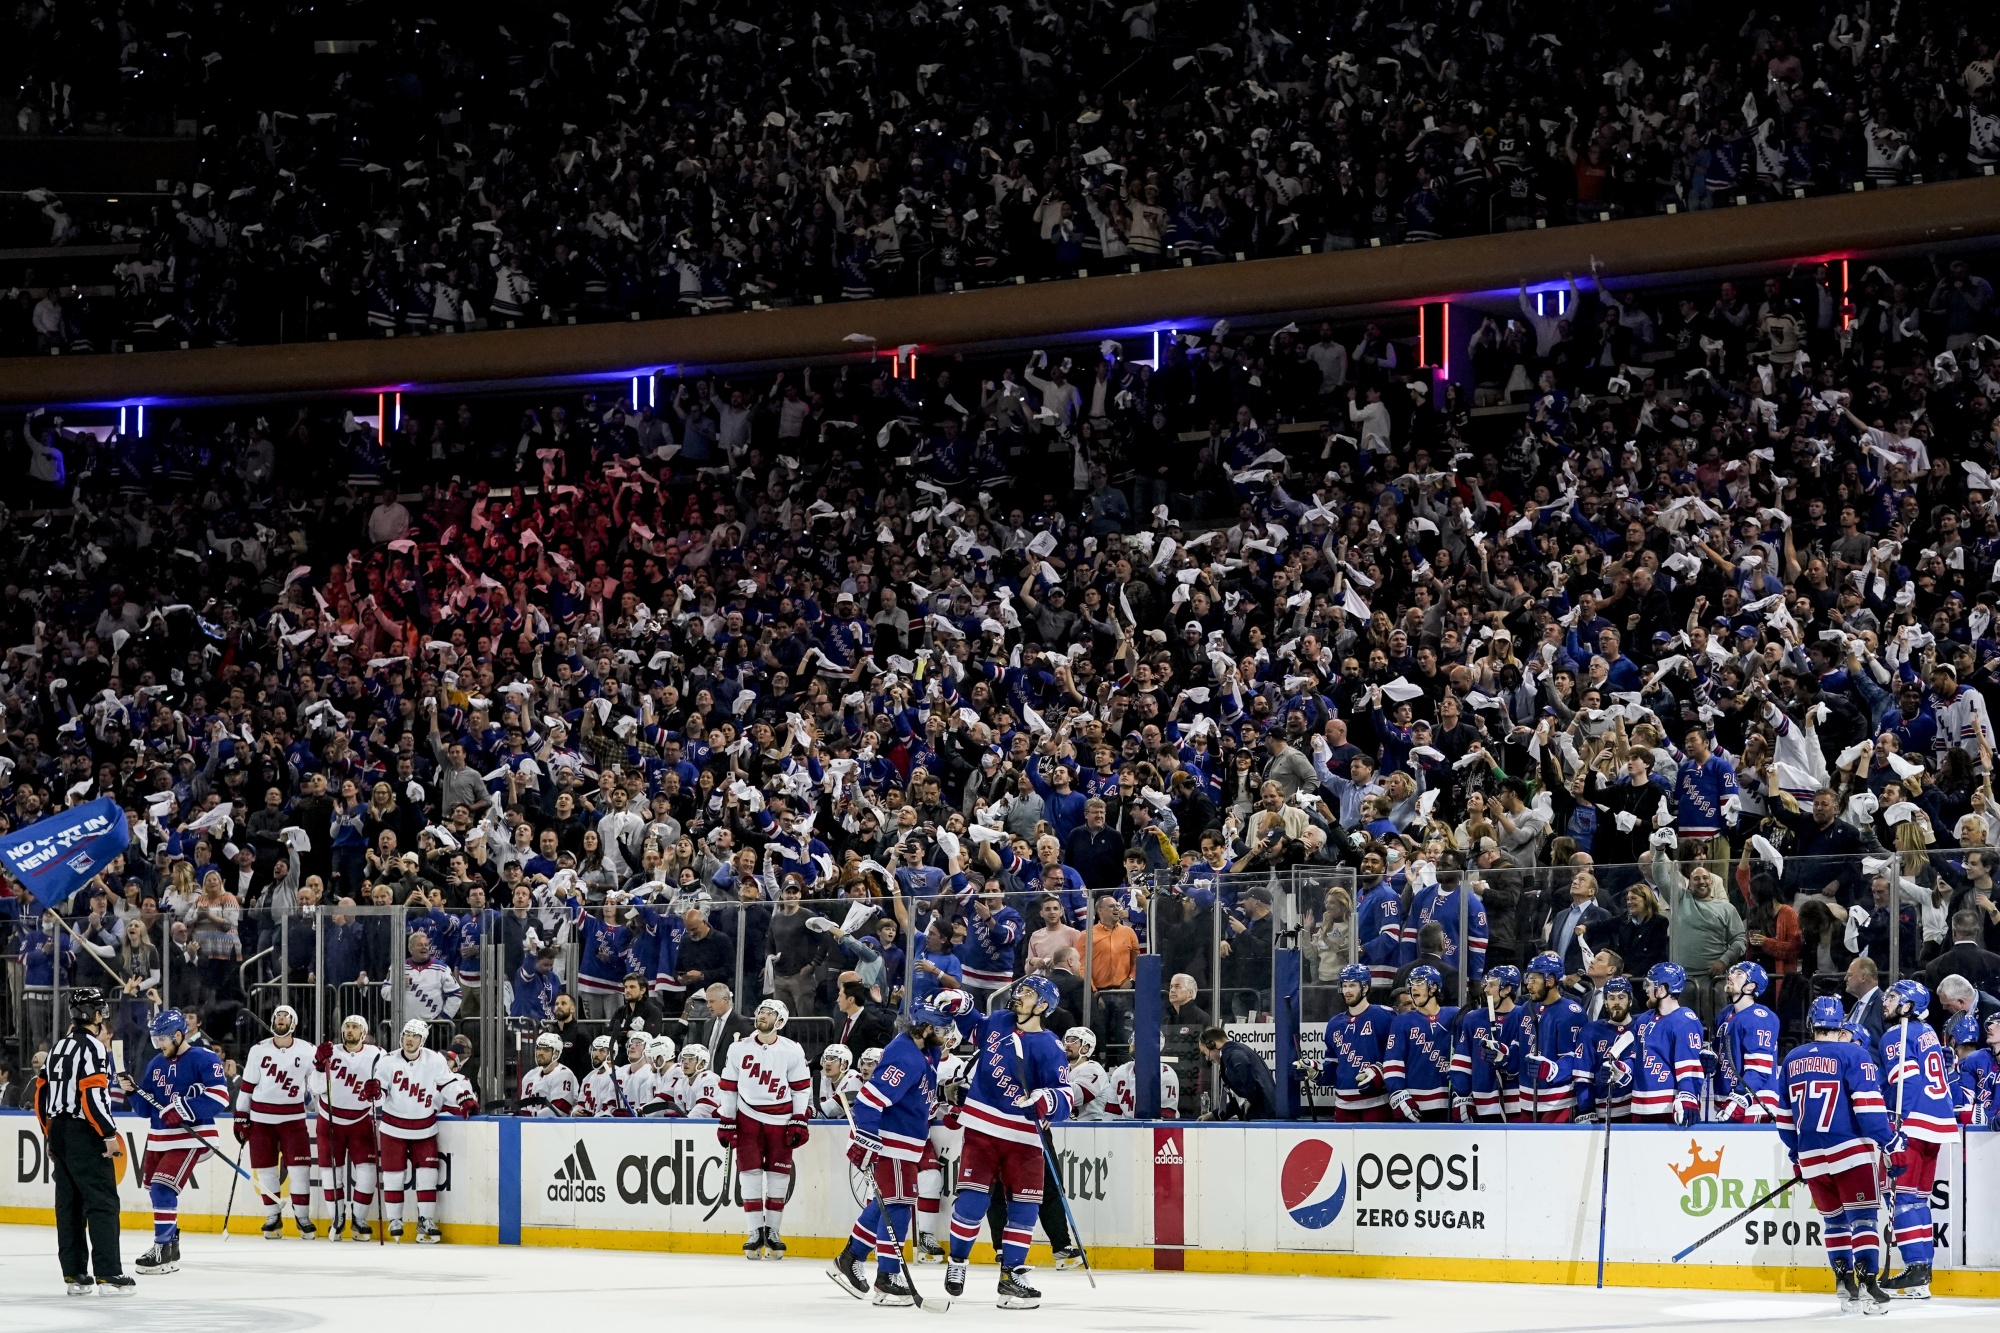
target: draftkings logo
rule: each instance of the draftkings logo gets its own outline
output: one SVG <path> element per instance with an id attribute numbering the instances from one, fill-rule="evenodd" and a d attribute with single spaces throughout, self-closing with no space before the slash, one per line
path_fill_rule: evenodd
<path id="1" fill-rule="evenodd" d="M 584 1142 L 579 1139 L 575 1144 L 573 1150 L 556 1171 L 547 1189 L 547 1199 L 552 1202 L 603 1203 L 607 1197 L 605 1187 L 599 1183 Z"/>

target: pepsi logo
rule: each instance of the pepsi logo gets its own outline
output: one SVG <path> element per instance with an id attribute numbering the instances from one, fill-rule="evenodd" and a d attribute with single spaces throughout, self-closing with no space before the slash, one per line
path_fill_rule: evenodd
<path id="1" fill-rule="evenodd" d="M 1332 1145 L 1323 1140 L 1307 1139 L 1296 1144 L 1287 1155 L 1281 1169 L 1280 1184 L 1282 1201 L 1291 1218 L 1301 1227 L 1316 1230 L 1329 1226 L 1338 1218 L 1346 1202 L 1347 1180 L 1344 1165 L 1334 1168 Z"/>

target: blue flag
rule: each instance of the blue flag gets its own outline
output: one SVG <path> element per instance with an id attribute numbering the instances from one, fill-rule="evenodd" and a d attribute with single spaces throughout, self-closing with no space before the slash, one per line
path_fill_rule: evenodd
<path id="1" fill-rule="evenodd" d="M 130 830 L 126 814 L 114 799 L 104 798 L 70 808 L 0 837 L 0 860 L 36 903 L 43 908 L 53 907 L 74 895 L 130 844 Z"/>

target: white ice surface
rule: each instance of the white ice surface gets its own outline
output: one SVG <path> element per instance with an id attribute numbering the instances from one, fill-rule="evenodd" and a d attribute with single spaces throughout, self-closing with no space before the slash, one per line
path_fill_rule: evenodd
<path id="1" fill-rule="evenodd" d="M 179 1273 L 142 1279 L 132 1299 L 64 1296 L 50 1228 L 0 1225 L 0 1328 L 28 1333 L 284 1333 L 306 1329 L 353 1333 L 628 1333 L 657 1329 L 712 1330 L 812 1329 L 815 1333 L 914 1328 L 1011 1329 L 1045 1333 L 1255 1333 L 1287 1326 L 1380 1325 L 1384 1332 L 1412 1321 L 1448 1333 L 1583 1333 L 1593 1330 L 1792 1328 L 1843 1320 L 1831 1296 L 1674 1291 L 1139 1272 L 1101 1272 L 1093 1292 L 1081 1271 L 1034 1273 L 1045 1299 L 1037 1312 L 1001 1311 L 992 1304 L 996 1269 L 975 1266 L 964 1297 L 937 1321 L 915 1310 L 873 1308 L 842 1295 L 824 1274 L 825 1262 L 800 1258 L 755 1264 L 733 1257 L 511 1247 L 379 1245 L 187 1235 Z M 1992 1302 L 1897 1302 L 1881 1323 L 1974 1319 L 1967 1329 L 2000 1327 Z M 126 1231 L 123 1251 L 127 1267 L 150 1241 L 144 1232 Z M 942 1295 L 942 1268 L 919 1268 L 919 1289 Z"/>

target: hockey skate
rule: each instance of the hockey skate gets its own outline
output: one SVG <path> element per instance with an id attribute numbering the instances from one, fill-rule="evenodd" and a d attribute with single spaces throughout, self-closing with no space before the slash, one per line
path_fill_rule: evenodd
<path id="1" fill-rule="evenodd" d="M 1910 1264 L 1892 1277 L 1882 1279 L 1879 1284 L 1891 1297 L 1903 1299 L 1926 1300 L 1930 1298 L 1931 1264 L 1920 1262 Z"/>
<path id="2" fill-rule="evenodd" d="M 310 1218 L 295 1218 L 301 1240 L 312 1240 L 317 1238 L 317 1228 Z"/>
<path id="3" fill-rule="evenodd" d="M 437 1244 L 442 1242 L 443 1238 L 441 1231 L 434 1220 L 420 1217 L 417 1227 L 416 1239 L 418 1244 Z"/>
<path id="4" fill-rule="evenodd" d="M 388 1223 L 388 1237 L 393 1242 L 400 1242 L 404 1234 L 404 1222 L 400 1217 Z"/>
<path id="5" fill-rule="evenodd" d="M 134 1264 L 135 1271 L 142 1275 L 162 1275 L 177 1271 L 178 1263 L 174 1251 L 178 1248 L 171 1242 L 153 1244 Z"/>
<path id="6" fill-rule="evenodd" d="M 347 1218 L 344 1211 L 335 1211 L 328 1223 L 328 1240 L 335 1242 L 344 1241 L 347 1224 Z"/>
<path id="7" fill-rule="evenodd" d="M 1892 1302 L 1888 1294 L 1881 1289 L 1876 1273 L 1868 1269 L 1860 1269 L 1857 1274 L 1862 1290 L 1860 1301 L 1860 1309 L 1864 1316 L 1880 1316 L 1887 1313 Z"/>
<path id="8" fill-rule="evenodd" d="M 914 1261 L 919 1264 L 932 1265 L 944 1262 L 948 1252 L 940 1245 L 935 1236 L 919 1232 L 914 1245 Z"/>
<path id="9" fill-rule="evenodd" d="M 65 1294 L 72 1297 L 93 1295 L 95 1291 L 95 1286 L 91 1278 L 87 1276 L 69 1276 L 65 1275 Z"/>
<path id="10" fill-rule="evenodd" d="M 1836 1278 L 1836 1293 L 1842 1314 L 1851 1313 L 1858 1308 L 1860 1301 L 1860 1289 L 1851 1267 L 1838 1267 L 1833 1270 Z"/>
<path id="11" fill-rule="evenodd" d="M 1031 1270 L 1025 1267 L 1004 1271 L 997 1288 L 998 1297 L 996 1303 L 1001 1309 L 1034 1309 L 1039 1307 L 1041 1293 L 1026 1282 L 1026 1276 Z"/>
<path id="12" fill-rule="evenodd" d="M 1084 1265 L 1084 1253 L 1080 1246 L 1072 1244 L 1055 1252 L 1055 1266 L 1058 1271 L 1065 1271 Z"/>
<path id="13" fill-rule="evenodd" d="M 858 1300 L 865 1298 L 869 1288 L 869 1283 L 859 1270 L 865 1253 L 858 1251 L 851 1244 L 844 1247 L 834 1258 L 826 1271 L 829 1277 L 847 1294 Z"/>
<path id="14" fill-rule="evenodd" d="M 369 1223 L 357 1217 L 352 1223 L 352 1238 L 358 1242 L 368 1242 L 374 1240 L 374 1233 Z"/>
<path id="15" fill-rule="evenodd" d="M 766 1259 L 776 1261 L 784 1259 L 787 1253 L 787 1248 L 777 1232 L 767 1227 L 763 1234 L 763 1245 Z"/>
<path id="16" fill-rule="evenodd" d="M 121 1274 L 113 1277 L 97 1279 L 96 1287 L 98 1294 L 106 1297 L 121 1296 L 130 1296 L 136 1293 L 137 1284 L 135 1279 L 128 1275 Z"/>
<path id="17" fill-rule="evenodd" d="M 282 1217 L 274 1217 L 265 1221 L 261 1228 L 261 1236 L 267 1240 L 281 1240 L 283 1233 L 283 1224 Z"/>
<path id="18" fill-rule="evenodd" d="M 947 1295 L 955 1299 L 963 1294 L 969 1266 L 963 1262 L 947 1262 L 944 1286 Z"/>
<path id="19" fill-rule="evenodd" d="M 878 1272 L 875 1278 L 873 1304 L 877 1306 L 909 1306 L 914 1304 L 914 1297 L 905 1275 L 899 1269 L 894 1275 Z"/>
<path id="20" fill-rule="evenodd" d="M 760 1229 L 758 1233 L 746 1239 L 743 1245 L 743 1253 L 745 1258 L 752 1261 L 760 1261 L 764 1256 L 765 1233 Z"/>

